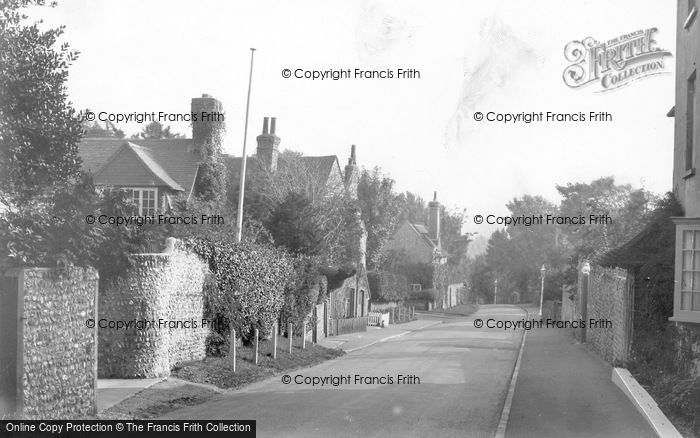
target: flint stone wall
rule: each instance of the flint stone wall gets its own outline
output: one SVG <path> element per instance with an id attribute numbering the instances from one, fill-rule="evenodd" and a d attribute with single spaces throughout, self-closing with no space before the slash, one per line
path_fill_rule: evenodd
<path id="1" fill-rule="evenodd" d="M 104 325 L 111 321 L 154 321 L 156 325 L 142 328 L 132 327 L 123 331 L 110 328 L 99 328 L 98 370 L 100 378 L 148 378 L 169 376 L 173 366 L 180 361 L 199 360 L 205 357 L 206 340 L 210 330 L 202 325 L 204 314 L 203 283 L 208 270 L 205 263 L 195 254 L 177 249 L 168 254 L 143 254 L 131 256 L 132 265 L 123 276 L 99 293 L 99 322 Z M 171 328 L 159 326 L 159 319 L 191 324 L 189 328 Z"/>
<path id="2" fill-rule="evenodd" d="M 20 301 L 18 309 L 20 337 L 18 353 L 21 359 L 21 368 L 17 370 L 22 380 L 17 391 L 21 418 L 28 419 L 51 419 L 84 418 L 97 412 L 95 395 L 97 375 L 96 330 L 87 326 L 86 321 L 95 318 L 98 286 L 98 272 L 92 268 L 71 267 L 67 269 L 34 268 L 10 270 L 3 275 L 16 278 L 17 291 L 3 290 L 3 293 L 18 293 Z"/>

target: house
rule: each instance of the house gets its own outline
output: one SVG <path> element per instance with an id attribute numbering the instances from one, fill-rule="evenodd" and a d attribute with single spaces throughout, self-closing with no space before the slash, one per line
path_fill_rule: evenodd
<path id="1" fill-rule="evenodd" d="M 440 235 L 440 211 L 441 207 L 437 199 L 437 194 L 435 191 L 433 201 L 429 202 L 428 206 L 429 212 L 428 225 L 421 223 L 413 223 L 406 221 L 400 226 L 386 245 L 385 250 L 390 251 L 400 252 L 408 263 L 416 264 L 420 263 L 427 264 L 445 264 L 447 259 L 447 254 L 441 246 Z"/>
<path id="2" fill-rule="evenodd" d="M 397 230 L 387 243 L 384 249 L 386 254 L 390 254 L 392 270 L 405 275 L 409 280 L 410 291 L 415 292 L 424 289 L 436 289 L 438 294 L 437 304 L 444 307 L 452 304 L 455 300 L 446 296 L 446 290 L 447 253 L 442 247 L 440 237 L 441 205 L 437 200 L 437 192 L 435 192 L 433 200 L 428 203 L 428 224 L 405 221 Z"/>
<path id="3" fill-rule="evenodd" d="M 700 271 L 696 269 L 700 264 L 700 177 L 697 173 L 697 167 L 700 163 L 700 100 L 697 92 L 698 76 L 697 66 L 700 61 L 700 23 L 698 23 L 698 6 L 696 1 L 678 0 L 675 106 L 671 113 L 675 116 L 674 143 L 673 191 L 685 211 L 684 216 L 675 218 L 676 229 L 675 248 L 675 280 L 673 321 L 691 326 L 700 332 Z"/>
<path id="4" fill-rule="evenodd" d="M 204 121 L 201 117 L 192 122 L 192 138 L 150 139 L 121 139 L 110 137 L 85 137 L 78 146 L 84 169 L 92 173 L 94 182 L 98 186 L 110 186 L 127 190 L 130 199 L 136 204 L 138 216 L 151 216 L 157 211 L 167 210 L 176 198 L 189 199 L 192 195 L 200 163 L 203 159 L 203 149 L 212 137 L 211 133 L 221 121 Z M 204 94 L 200 97 L 191 99 L 191 112 L 195 114 L 221 112 L 222 104 L 210 95 Z"/>
<path id="5" fill-rule="evenodd" d="M 295 188 L 303 187 L 308 197 L 312 199 L 317 196 L 323 196 L 326 191 L 344 190 L 356 196 L 359 177 L 355 145 L 351 146 L 350 156 L 346 165 L 341 169 L 339 158 L 335 155 L 321 156 L 294 156 L 295 164 L 280 154 L 281 139 L 277 134 L 277 119 L 273 117 L 264 117 L 262 131 L 257 137 L 257 147 L 255 155 L 246 158 L 246 190 L 248 194 L 250 185 L 256 183 L 255 174 L 281 175 L 286 179 L 295 179 Z M 322 333 L 326 336 L 331 335 L 332 320 L 362 317 L 366 316 L 369 310 L 369 287 L 364 256 L 366 233 L 357 244 L 360 245 L 361 258 L 355 271 L 343 275 L 343 269 L 329 266 L 328 270 L 336 281 L 329 280 L 328 300 L 317 306 L 312 317 L 316 322 L 315 337 Z M 235 189 L 239 183 L 242 163 L 241 157 L 225 156 L 224 161 L 226 165 L 229 187 Z"/>
<path id="6" fill-rule="evenodd" d="M 700 264 L 700 176 L 696 174 L 700 155 L 700 114 L 698 110 L 699 101 L 697 91 L 697 65 L 700 60 L 700 25 L 697 21 L 698 7 L 695 1 L 677 0 L 677 39 L 675 95 L 675 105 L 666 115 L 674 118 L 673 191 L 675 198 L 656 210 L 656 215 L 644 229 L 625 244 L 608 252 L 601 258 L 600 263 L 604 268 L 622 268 L 627 284 L 613 295 L 605 288 L 597 288 L 612 299 L 601 303 L 601 307 L 614 308 L 620 315 L 615 322 L 617 327 L 624 327 L 621 338 L 625 344 L 619 357 L 626 359 L 627 353 L 633 346 L 632 340 L 658 336 L 656 332 L 645 330 L 650 321 L 654 322 L 657 314 L 666 319 L 666 310 L 656 310 L 673 289 L 673 308 L 669 320 L 676 326 L 677 337 L 673 341 L 677 350 L 688 347 L 692 351 L 700 351 Z M 700 371 L 700 359 L 694 360 L 696 376 Z M 611 300 L 619 301 L 618 305 L 610 306 Z M 667 338 L 659 338 L 660 342 L 668 343 Z M 605 284 L 596 278 L 595 283 Z M 589 274 L 579 274 L 579 279 Z M 578 297 L 575 306 L 580 306 Z"/>

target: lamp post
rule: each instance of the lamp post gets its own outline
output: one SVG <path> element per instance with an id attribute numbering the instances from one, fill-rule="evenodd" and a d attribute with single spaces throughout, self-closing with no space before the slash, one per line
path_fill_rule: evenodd
<path id="1" fill-rule="evenodd" d="M 591 269 L 589 261 L 583 261 L 581 268 L 581 272 L 583 275 L 582 281 L 581 300 L 581 319 L 585 322 L 587 319 L 587 303 L 589 284 L 589 276 Z M 586 342 L 586 325 L 582 323 L 581 336 L 581 342 L 584 343 Z"/>
<path id="2" fill-rule="evenodd" d="M 539 313 L 541 319 L 542 317 L 543 295 L 544 289 L 544 282 L 546 270 L 545 265 L 543 264 L 540 270 L 541 276 L 541 293 L 540 300 Z"/>
<path id="3" fill-rule="evenodd" d="M 498 281 L 496 278 L 494 281 L 494 304 L 497 304 L 497 297 L 498 285 Z"/>

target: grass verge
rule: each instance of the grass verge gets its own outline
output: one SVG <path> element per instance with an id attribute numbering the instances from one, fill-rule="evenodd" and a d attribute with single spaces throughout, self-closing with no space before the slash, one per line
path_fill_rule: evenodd
<path id="1" fill-rule="evenodd" d="M 232 360 L 227 357 L 209 357 L 199 361 L 182 362 L 173 369 L 170 378 L 145 389 L 98 414 L 98 419 L 149 419 L 164 415 L 179 408 L 203 403 L 225 390 L 238 388 L 277 374 L 311 366 L 346 354 L 341 349 L 330 349 L 308 342 L 305 349 L 301 349 L 301 341 L 295 338 L 290 355 L 288 338 L 279 338 L 276 359 L 272 357 L 272 341 L 263 341 L 259 343 L 258 364 L 254 362 L 255 351 L 253 346 L 244 346 L 237 349 L 236 371 L 234 374 Z"/>
<path id="2" fill-rule="evenodd" d="M 343 350 L 331 349 L 307 342 L 306 349 L 301 349 L 300 345 L 293 345 L 292 355 L 288 352 L 288 339 L 280 338 L 278 344 L 276 360 L 272 358 L 272 341 L 259 342 L 259 362 L 257 366 L 254 362 L 254 348 L 250 346 L 239 347 L 237 352 L 236 373 L 233 372 L 233 365 L 230 357 L 212 357 L 199 361 L 185 362 L 178 365 L 172 372 L 172 376 L 185 380 L 198 383 L 210 384 L 225 389 L 234 389 L 283 372 L 315 365 L 324 361 L 338 357 L 344 354 Z"/>

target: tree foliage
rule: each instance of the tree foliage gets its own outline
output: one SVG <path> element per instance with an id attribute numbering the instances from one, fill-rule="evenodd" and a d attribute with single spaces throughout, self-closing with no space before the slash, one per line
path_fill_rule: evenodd
<path id="1" fill-rule="evenodd" d="M 372 300 L 378 302 L 401 301 L 407 298 L 409 290 L 408 283 L 408 279 L 403 275 L 385 271 L 373 271 L 368 273 L 368 281 Z"/>
<path id="2" fill-rule="evenodd" d="M 181 134 L 172 132 L 170 125 L 164 127 L 161 123 L 157 121 L 153 121 L 144 126 L 141 132 L 136 134 L 132 135 L 131 139 L 167 139 L 180 138 L 184 137 Z"/>
<path id="3" fill-rule="evenodd" d="M 499 293 L 520 292 L 523 299 L 538 300 L 541 283 L 540 270 L 542 265 L 546 266 L 544 289 L 545 298 L 555 299 L 561 296 L 561 287 L 575 282 L 578 260 L 585 258 L 593 260 L 623 244 L 641 230 L 651 219 L 651 208 L 657 203 L 657 197 L 642 189 L 635 189 L 628 185 L 617 185 L 611 176 L 586 183 L 572 183 L 556 187 L 562 198 L 558 206 L 539 196 L 526 195 L 512 200 L 507 207 L 513 217 L 543 217 L 544 223 L 527 226 L 522 224 L 512 225 L 492 233 L 483 262 L 488 267 L 490 281 L 499 279 Z M 586 224 L 546 224 L 546 214 L 563 218 L 583 219 Z M 590 223 L 591 215 L 610 217 L 609 223 Z M 487 283 L 482 279 L 471 278 L 472 283 Z M 482 269 L 472 274 L 484 276 L 486 272 Z"/>
<path id="4" fill-rule="evenodd" d="M 52 186 L 78 180 L 81 172 L 81 161 L 78 154 L 78 144 L 83 132 L 82 124 L 78 114 L 68 101 L 66 85 L 69 65 L 77 59 L 78 52 L 69 50 L 68 44 L 64 43 L 57 47 L 57 41 L 64 31 L 63 27 L 46 30 L 40 29 L 40 22 L 28 23 L 23 9 L 29 6 L 46 4 L 43 0 L 5 0 L 0 15 L 0 184 L 4 204 L 23 202 Z"/>
<path id="5" fill-rule="evenodd" d="M 293 274 L 287 283 L 285 290 L 284 304 L 282 308 L 282 319 L 288 322 L 293 323 L 295 332 L 300 332 L 304 321 L 314 323 L 316 322 L 307 320 L 315 305 L 324 301 L 327 295 L 328 283 L 326 277 L 322 275 L 319 269 L 319 262 L 312 257 L 304 256 L 297 256 L 292 259 Z"/>
<path id="6" fill-rule="evenodd" d="M 367 231 L 367 261 L 368 269 L 372 270 L 381 266 L 384 253 L 384 247 L 396 230 L 399 223 L 399 215 L 401 211 L 401 205 L 400 200 L 393 190 L 394 180 L 381 174 L 380 168 L 376 167 L 371 171 L 363 170 L 359 179 L 357 193 L 361 215 Z"/>

